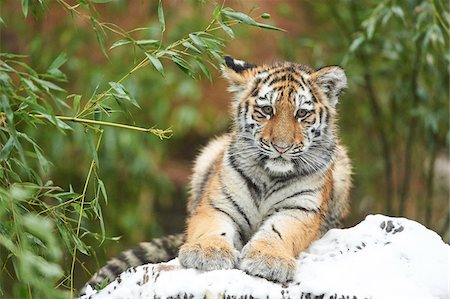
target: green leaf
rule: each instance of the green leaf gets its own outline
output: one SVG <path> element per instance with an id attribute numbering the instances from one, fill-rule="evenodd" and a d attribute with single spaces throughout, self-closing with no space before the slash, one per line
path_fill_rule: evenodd
<path id="1" fill-rule="evenodd" d="M 365 41 L 365 37 L 364 35 L 360 35 L 360 36 L 353 40 L 352 43 L 349 48 L 349 52 L 353 52 L 357 50 L 361 44 Z"/>
<path id="2" fill-rule="evenodd" d="M 227 16 L 233 19 L 240 21 L 245 24 L 265 29 L 280 31 L 285 31 L 285 30 L 278 27 L 266 24 L 256 22 L 256 21 L 249 16 L 241 12 L 237 12 L 226 10 L 222 10 L 222 13 Z"/>
<path id="3" fill-rule="evenodd" d="M 192 70 L 191 72 L 191 67 L 187 61 L 180 56 L 178 55 L 174 55 L 170 57 L 172 57 L 172 61 L 176 63 L 177 65 L 183 72 L 192 77 L 193 75 Z"/>
<path id="4" fill-rule="evenodd" d="M 27 17 L 29 5 L 29 0 L 22 0 L 22 12 L 25 17 Z"/>
<path id="5" fill-rule="evenodd" d="M 48 69 L 48 71 L 54 70 L 57 69 L 64 64 L 67 60 L 67 54 L 63 52 L 59 54 L 57 58 L 53 61 Z"/>
<path id="6" fill-rule="evenodd" d="M 129 102 L 138 108 L 140 108 L 140 107 L 136 100 L 133 98 L 122 84 L 115 82 L 109 82 L 109 85 L 114 89 L 115 93 L 113 94 L 112 95 L 122 100 L 125 100 Z"/>
<path id="7" fill-rule="evenodd" d="M 232 38 L 236 37 L 235 36 L 233 30 L 229 27 L 223 23 L 221 22 L 219 22 L 219 24 L 224 31 Z"/>
<path id="8" fill-rule="evenodd" d="M 106 58 L 109 58 L 106 51 L 105 46 L 105 36 L 104 32 L 99 30 L 97 26 L 97 20 L 91 16 L 90 18 L 94 32 L 95 32 L 97 41 L 100 46 L 102 52 Z"/>
<path id="9" fill-rule="evenodd" d="M 165 22 L 164 15 L 163 11 L 162 0 L 159 0 L 158 7 L 158 16 L 161 33 L 165 31 Z"/>
<path id="10" fill-rule="evenodd" d="M 404 23 L 405 19 L 404 12 L 402 8 L 398 6 L 393 6 L 391 9 L 394 14 L 394 15 L 398 16 Z"/>
<path id="11" fill-rule="evenodd" d="M 270 19 L 271 15 L 268 13 L 263 13 L 261 16 L 261 18 L 266 19 Z"/>
<path id="12" fill-rule="evenodd" d="M 38 113 L 43 116 L 50 122 L 56 126 L 63 129 L 72 130 L 72 128 L 64 122 L 61 120 L 57 118 L 53 115 L 50 115 L 46 113 L 42 112 Z"/>
<path id="13" fill-rule="evenodd" d="M 283 29 L 278 27 L 262 23 L 257 23 L 256 26 L 260 28 L 271 30 L 277 31 L 281 31 L 285 32 L 287 31 Z"/>
<path id="14" fill-rule="evenodd" d="M 119 40 L 113 43 L 109 49 L 110 50 L 123 45 L 130 44 L 131 42 L 130 40 L 126 40 L 120 39 L 122 40 Z"/>
<path id="15" fill-rule="evenodd" d="M 152 39 L 149 39 L 145 40 L 137 40 L 136 43 L 138 45 L 145 45 L 154 44 L 158 44 L 161 42 L 158 40 Z"/>
<path id="16" fill-rule="evenodd" d="M 77 112 L 78 112 L 79 108 L 79 106 L 81 99 L 81 95 L 75 95 L 73 101 L 73 110 Z"/>
<path id="17" fill-rule="evenodd" d="M 14 146 L 14 139 L 11 135 L 10 137 L 7 142 L 7 143 L 2 146 L 2 148 L 0 152 L 0 161 L 2 161 L 7 160 Z"/>
<path id="18" fill-rule="evenodd" d="M 222 13 L 227 16 L 231 18 L 242 22 L 243 23 L 250 25 L 256 26 L 257 24 L 258 23 L 249 16 L 241 12 L 237 12 L 226 10 L 222 10 Z"/>
<path id="19" fill-rule="evenodd" d="M 213 10 L 213 15 L 214 19 L 218 21 L 220 16 L 221 11 L 221 7 L 219 5 L 215 4 L 214 11 Z"/>
<path id="20" fill-rule="evenodd" d="M 145 52 L 145 54 L 150 61 L 158 72 L 164 77 L 164 70 L 163 66 L 159 60 L 159 59 L 153 56 L 149 53 Z"/>
<path id="21" fill-rule="evenodd" d="M 95 135 L 90 132 L 93 130 L 88 130 L 86 134 L 86 139 L 87 137 L 88 144 L 91 154 L 92 157 L 97 167 L 99 167 L 99 162 L 98 155 L 96 147 L 94 140 Z"/>
<path id="22" fill-rule="evenodd" d="M 196 35 L 194 34 L 189 34 L 189 38 L 193 41 L 195 45 L 199 47 L 200 49 L 204 51 L 206 49 L 206 45 L 202 39 Z"/>
<path id="23" fill-rule="evenodd" d="M 96 3 L 108 3 L 114 0 L 90 0 L 91 2 Z"/>
<path id="24" fill-rule="evenodd" d="M 201 70 L 205 75 L 209 81 L 212 81 L 212 77 L 208 69 L 204 63 L 199 59 L 196 59 L 197 63 L 199 66 Z"/>
<path id="25" fill-rule="evenodd" d="M 193 45 L 187 41 L 186 41 L 182 43 L 182 45 L 191 50 L 197 53 L 201 54 L 202 52 L 197 48 Z"/>
<path id="26" fill-rule="evenodd" d="M 50 169 L 50 163 L 44 156 L 39 148 L 40 147 L 34 146 L 35 151 L 38 158 L 39 164 L 41 165 L 42 169 L 46 174 L 49 173 Z"/>
<path id="27" fill-rule="evenodd" d="M 34 81 L 38 83 L 48 92 L 49 90 L 50 89 L 58 91 L 65 91 L 65 90 L 53 83 L 49 81 L 44 80 L 36 78 L 33 78 Z"/>
<path id="28" fill-rule="evenodd" d="M 105 186 L 102 180 L 100 179 L 98 179 L 98 181 L 99 187 L 101 191 L 106 204 L 108 203 L 108 197 L 107 195 Z"/>

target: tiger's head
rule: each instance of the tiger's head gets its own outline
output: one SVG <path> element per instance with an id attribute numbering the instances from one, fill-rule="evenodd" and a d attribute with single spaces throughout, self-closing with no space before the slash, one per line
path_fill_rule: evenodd
<path id="1" fill-rule="evenodd" d="M 333 158 L 336 144 L 335 122 L 336 106 L 340 92 L 347 86 L 347 80 L 344 70 L 337 66 L 330 66 L 315 70 L 307 66 L 294 63 L 284 62 L 259 66 L 225 56 L 225 64 L 222 69 L 224 77 L 229 81 L 229 89 L 233 94 L 232 111 L 234 119 L 235 145 L 240 152 L 240 157 L 246 157 L 246 161 L 254 161 L 266 169 L 273 176 L 286 176 L 292 174 L 307 174 L 318 171 L 329 165 Z"/>

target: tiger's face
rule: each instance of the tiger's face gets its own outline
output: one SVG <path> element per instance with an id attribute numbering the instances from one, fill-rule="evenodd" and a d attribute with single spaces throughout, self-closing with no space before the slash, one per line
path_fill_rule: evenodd
<path id="1" fill-rule="evenodd" d="M 318 171 L 328 165 L 332 159 L 336 141 L 334 120 L 335 116 L 335 108 L 340 91 L 346 87 L 346 77 L 342 68 L 335 66 L 326 67 L 316 71 L 306 66 L 288 62 L 259 66 L 225 57 L 226 66 L 223 70 L 224 75 L 230 82 L 230 91 L 234 92 L 234 99 L 232 108 L 235 120 L 236 139 L 241 149 L 241 155 L 261 165 L 271 174 L 276 176 L 294 174 L 306 174 Z"/>

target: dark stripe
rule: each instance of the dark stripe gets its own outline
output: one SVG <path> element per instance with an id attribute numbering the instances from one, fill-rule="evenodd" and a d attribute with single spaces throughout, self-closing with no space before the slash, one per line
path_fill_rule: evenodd
<path id="1" fill-rule="evenodd" d="M 282 76 L 284 77 L 277 77 L 272 80 L 268 85 L 271 86 L 276 83 L 281 82 L 279 81 L 284 81 L 286 76 Z M 291 82 L 301 86 L 302 88 L 303 86 L 302 82 L 296 79 L 292 76 L 290 76 L 290 78 L 289 82 L 291 83 Z"/>
<path id="2" fill-rule="evenodd" d="M 231 195 L 227 191 L 224 187 L 222 187 L 222 192 L 226 197 L 228 201 L 230 201 L 238 212 L 244 219 L 248 225 L 250 227 L 251 227 L 251 223 L 246 214 L 242 209 L 235 201 Z M 221 185 L 223 186 L 223 184 Z"/>
<path id="3" fill-rule="evenodd" d="M 282 202 L 286 200 L 294 197 L 300 195 L 308 193 L 312 193 L 317 191 L 319 190 L 308 189 L 304 189 L 306 190 L 303 190 L 292 195 L 280 200 L 276 203 L 271 206 L 274 207 Z"/>
<path id="4" fill-rule="evenodd" d="M 239 166 L 234 156 L 228 156 L 229 160 L 232 167 L 242 178 L 246 184 L 252 196 L 252 198 L 256 207 L 258 207 L 257 202 L 257 200 L 259 200 L 261 196 L 261 191 L 257 185 L 247 176 Z"/>
<path id="5" fill-rule="evenodd" d="M 304 190 L 303 190 L 299 192 L 297 192 L 285 198 L 284 200 L 286 200 L 297 196 L 300 195 L 308 193 L 313 193 L 320 190 L 316 189 L 306 189 Z"/>
<path id="6" fill-rule="evenodd" d="M 212 174 L 212 170 L 214 163 L 212 163 L 209 167 L 206 173 L 200 183 L 198 187 L 198 192 L 193 201 L 193 203 L 198 203 L 199 201 L 202 197 L 205 191 L 205 188 Z M 194 209 L 196 208 L 195 206 Z"/>
<path id="7" fill-rule="evenodd" d="M 124 269 L 121 268 L 121 267 L 114 263 L 109 263 L 108 265 L 107 263 L 107 268 L 112 274 L 113 272 L 114 277 L 111 278 L 115 278 L 118 275 L 122 273 Z M 109 275 L 108 277 L 110 277 Z"/>
<path id="8" fill-rule="evenodd" d="M 261 78 L 257 78 L 255 81 L 255 84 L 251 92 L 251 94 L 254 98 L 255 97 L 258 95 L 259 91 L 259 83 L 261 82 Z"/>
<path id="9" fill-rule="evenodd" d="M 311 210 L 300 206 L 285 206 L 287 207 L 277 208 L 275 209 L 270 213 L 265 216 L 268 218 L 272 216 L 277 213 L 287 211 L 301 211 L 309 213 L 315 213 L 320 212 L 320 209 L 316 210 L 316 209 Z M 301 220 L 299 218 L 293 215 L 287 214 L 285 214 L 296 218 L 297 220 Z"/>
<path id="10" fill-rule="evenodd" d="M 218 211 L 224 214 L 230 218 L 236 226 L 237 227 L 237 231 L 239 235 L 240 241 L 241 241 L 243 245 L 245 240 L 246 240 L 243 235 L 243 229 L 240 225 L 229 213 L 222 209 L 218 207 L 211 203 L 212 208 L 213 208 Z"/>
<path id="11" fill-rule="evenodd" d="M 326 114 L 325 119 L 324 121 L 328 128 L 330 116 L 330 113 L 329 108 L 325 106 L 325 108 L 324 106 L 325 112 Z"/>
<path id="12" fill-rule="evenodd" d="M 272 223 L 272 231 L 273 231 L 278 235 L 281 240 L 283 240 L 283 239 L 279 231 L 275 229 L 274 225 Z"/>
<path id="13" fill-rule="evenodd" d="M 321 106 L 319 109 L 319 122 L 322 123 L 323 113 L 323 109 Z"/>
<path id="14" fill-rule="evenodd" d="M 288 98 L 291 98 L 293 93 L 294 93 L 295 89 L 294 91 L 294 88 L 290 87 L 292 88 L 289 88 L 288 94 Z"/>
<path id="15" fill-rule="evenodd" d="M 168 257 L 167 259 L 169 260 L 176 257 L 176 256 L 178 252 L 178 247 L 173 244 L 173 241 L 165 237 L 162 237 L 161 240 L 165 251 Z"/>
<path id="16" fill-rule="evenodd" d="M 269 190 L 268 191 L 265 196 L 264 199 L 268 199 L 271 195 L 280 190 L 284 188 L 290 184 L 290 182 L 280 182 L 283 183 L 279 185 L 275 185 Z"/>
<path id="17" fill-rule="evenodd" d="M 236 119 L 239 120 L 240 120 L 242 113 L 242 108 L 244 108 L 244 119 L 245 121 L 245 116 L 247 113 L 249 109 L 249 103 L 247 100 L 244 107 L 240 107 L 237 111 Z"/>
<path id="18" fill-rule="evenodd" d="M 304 207 L 300 206 L 287 206 L 283 207 L 277 208 L 276 207 L 275 212 L 277 212 L 289 210 L 297 210 L 307 212 L 313 212 L 315 213 L 320 212 L 320 208 L 316 209 L 308 209 Z"/>
<path id="19" fill-rule="evenodd" d="M 142 246 L 138 246 L 133 249 L 132 250 L 133 255 L 142 263 L 140 264 L 144 264 L 149 262 L 148 256 L 149 252 L 147 252 Z M 133 266 L 135 265 L 131 265 L 129 266 Z"/>

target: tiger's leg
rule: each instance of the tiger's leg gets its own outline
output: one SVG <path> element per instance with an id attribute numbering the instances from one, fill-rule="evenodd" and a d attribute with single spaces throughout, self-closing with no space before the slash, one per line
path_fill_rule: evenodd
<path id="1" fill-rule="evenodd" d="M 296 258 L 300 252 L 307 248 L 313 240 L 317 238 L 319 232 L 321 220 L 321 216 L 318 211 L 290 210 L 283 210 L 272 216 L 262 225 L 258 231 L 243 249 L 241 253 L 241 260 L 239 268 L 249 274 L 265 278 L 269 280 L 284 283 L 293 279 L 296 268 Z"/>
<path id="2" fill-rule="evenodd" d="M 234 246 L 238 232 L 232 220 L 226 214 L 215 209 L 207 203 L 199 206 L 196 213 L 188 220 L 187 231 L 187 239 L 185 244 L 180 248 L 179 255 L 179 260 L 182 266 L 189 268 L 194 268 L 204 270 L 231 269 L 236 267 L 237 262 L 238 252 Z"/>

